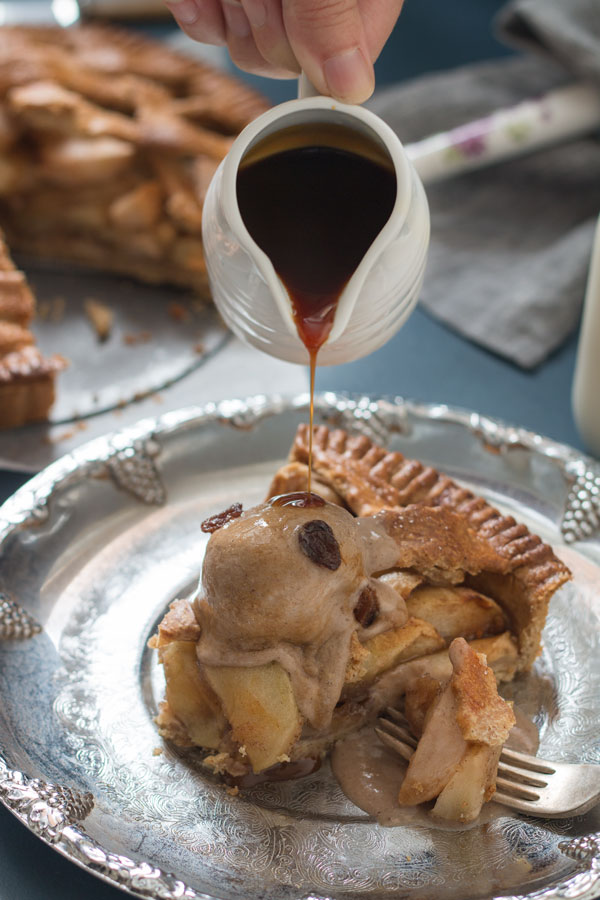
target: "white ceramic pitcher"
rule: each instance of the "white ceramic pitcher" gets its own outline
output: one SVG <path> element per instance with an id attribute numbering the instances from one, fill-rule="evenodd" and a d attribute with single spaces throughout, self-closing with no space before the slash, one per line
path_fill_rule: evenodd
<path id="1" fill-rule="evenodd" d="M 430 227 L 428 205 L 422 185 L 395 133 L 376 115 L 361 107 L 339 103 L 328 97 L 318 96 L 286 102 L 264 113 L 244 129 L 217 170 L 208 190 L 203 213 L 203 242 L 213 298 L 224 320 L 235 334 L 258 349 L 287 361 L 307 364 L 308 351 L 299 338 L 293 318 L 290 298 L 271 261 L 250 235 L 242 219 L 237 201 L 236 184 L 238 169 L 245 156 L 258 142 L 282 129 L 294 126 L 333 124 L 357 131 L 378 144 L 393 165 L 397 182 L 396 200 L 390 217 L 368 250 L 341 294 L 329 337 L 319 351 L 319 366 L 347 362 L 369 354 L 384 344 L 404 323 L 416 304 L 424 274 Z"/>

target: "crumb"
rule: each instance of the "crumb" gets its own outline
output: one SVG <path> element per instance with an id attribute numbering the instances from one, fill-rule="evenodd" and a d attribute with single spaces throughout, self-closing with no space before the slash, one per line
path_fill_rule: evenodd
<path id="1" fill-rule="evenodd" d="M 114 313 L 109 307 L 99 301 L 92 298 L 86 298 L 84 301 L 84 309 L 87 317 L 93 327 L 100 342 L 106 341 L 110 335 L 112 331 L 114 319 Z"/>
<path id="2" fill-rule="evenodd" d="M 195 344 L 193 349 L 195 353 L 199 355 L 203 355 L 205 352 L 205 345 L 201 342 L 199 342 Z"/>
<path id="3" fill-rule="evenodd" d="M 43 440 L 45 444 L 53 445 L 73 438 L 78 432 L 86 430 L 88 428 L 88 424 L 82 420 L 77 420 L 70 429 L 55 435 L 45 435 Z"/>
<path id="4" fill-rule="evenodd" d="M 247 751 L 244 745 L 243 745 L 239 747 L 238 751 L 240 755 L 240 756 L 245 757 L 247 756 Z"/>
<path id="5" fill-rule="evenodd" d="M 39 320 L 46 321 L 51 321 L 57 323 L 63 319 L 65 314 L 66 302 L 64 297 L 58 296 L 50 300 L 45 300 L 37 304 L 36 309 L 36 316 Z"/>
<path id="6" fill-rule="evenodd" d="M 237 785 L 232 787 L 227 788 L 226 792 L 230 795 L 230 796 L 235 797 L 239 795 L 239 788 Z"/>
<path id="7" fill-rule="evenodd" d="M 229 754 L 222 752 L 216 754 L 207 756 L 202 760 L 202 764 L 213 771 L 216 774 L 224 774 L 226 770 L 226 765 L 229 760 Z"/>
<path id="8" fill-rule="evenodd" d="M 281 754 L 276 758 L 276 762 L 281 764 L 282 763 L 287 763 L 291 761 L 289 756 L 286 754 Z"/>
<path id="9" fill-rule="evenodd" d="M 152 753 L 154 757 L 159 756 L 163 754 L 164 750 L 164 748 L 160 747 L 154 747 Z"/>
<path id="10" fill-rule="evenodd" d="M 152 333 L 146 330 L 143 330 L 137 333 L 128 333 L 123 336 L 123 342 L 128 346 L 134 346 L 140 344 L 146 343 L 152 340 Z"/>
<path id="11" fill-rule="evenodd" d="M 180 322 L 187 322 L 191 316 L 188 308 L 179 302 L 173 301 L 168 305 L 167 309 L 169 316 L 174 320 Z"/>
<path id="12" fill-rule="evenodd" d="M 412 861 L 412 857 L 410 855 L 406 855 L 406 861 L 408 862 Z"/>

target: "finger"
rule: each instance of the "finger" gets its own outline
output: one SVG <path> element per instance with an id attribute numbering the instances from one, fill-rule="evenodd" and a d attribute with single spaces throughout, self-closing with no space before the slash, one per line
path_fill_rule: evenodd
<path id="1" fill-rule="evenodd" d="M 226 37 L 231 59 L 243 70 L 264 76 L 287 78 L 294 77 L 296 73 L 278 65 L 274 65 L 266 59 L 259 50 L 254 39 L 250 23 L 240 0 L 222 0 L 222 6 L 226 29 Z"/>
<path id="2" fill-rule="evenodd" d="M 222 45 L 226 43 L 226 29 L 222 9 L 219 0 L 166 0 L 166 5 L 183 31 L 194 40 L 204 43 Z"/>
<path id="3" fill-rule="evenodd" d="M 275 67 L 299 74 L 300 68 L 287 37 L 284 26 L 280 0 L 242 0 L 242 4 L 250 24 L 256 46 L 263 57 Z"/>
<path id="4" fill-rule="evenodd" d="M 349 103 L 361 103 L 370 96 L 374 88 L 374 75 L 369 48 L 357 0 L 283 0 L 283 21 L 294 53 L 309 79 L 320 92 Z"/>
<path id="5" fill-rule="evenodd" d="M 371 61 L 375 62 L 398 21 L 405 0 L 358 0 L 359 8 Z"/>

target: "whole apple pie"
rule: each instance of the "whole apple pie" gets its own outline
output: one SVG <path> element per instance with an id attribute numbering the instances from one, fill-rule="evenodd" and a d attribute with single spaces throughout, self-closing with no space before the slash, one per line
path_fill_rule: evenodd
<path id="1" fill-rule="evenodd" d="M 65 28 L 39 27 L 0 27 L 0 225 L 12 250 L 131 276 L 140 280 L 192 288 L 200 298 L 209 298 L 201 236 L 202 206 L 213 173 L 239 131 L 267 107 L 263 98 L 236 79 L 209 66 L 176 53 L 159 43 L 131 32 L 94 24 Z M 47 369 L 45 403 L 39 390 L 27 401 L 23 379 L 18 380 L 20 402 L 0 404 L 0 427 L 47 417 L 50 405 L 54 365 L 27 349 L 24 355 Z M 0 321 L 7 289 L 4 279 L 0 285 Z M 4 367 L 1 384 L 11 383 L 8 367 Z"/>
<path id="2" fill-rule="evenodd" d="M 268 778 L 306 771 L 349 734 L 371 725 L 385 706 L 401 707 L 419 742 L 397 802 L 412 805 L 437 798 L 437 816 L 462 820 L 476 818 L 482 803 L 493 794 L 499 753 L 515 721 L 511 705 L 498 696 L 497 684 L 529 670 L 541 649 L 541 636 L 551 595 L 571 577 L 567 568 L 541 539 L 435 469 L 373 444 L 368 438 L 322 427 L 314 429 L 313 494 L 305 494 L 309 429 L 299 428 L 287 463 L 275 474 L 266 502 L 244 512 L 238 504 L 206 521 L 202 528 L 210 533 L 197 597 L 174 601 L 152 640 L 166 674 L 166 696 L 157 719 L 161 735 L 181 746 L 197 746 L 209 751 L 205 764 L 233 779 L 260 774 Z"/>

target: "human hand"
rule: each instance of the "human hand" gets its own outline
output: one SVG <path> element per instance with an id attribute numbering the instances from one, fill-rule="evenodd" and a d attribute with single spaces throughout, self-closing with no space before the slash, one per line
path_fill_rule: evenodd
<path id="1" fill-rule="evenodd" d="M 373 64 L 391 33 L 402 8 L 403 0 L 166 0 L 167 5 L 181 28 L 192 38 L 204 43 L 227 44 L 232 59 L 241 69 L 258 74 L 282 78 L 297 77 L 302 69 L 318 92 L 345 102 L 358 103 L 365 101 L 374 90 Z"/>

